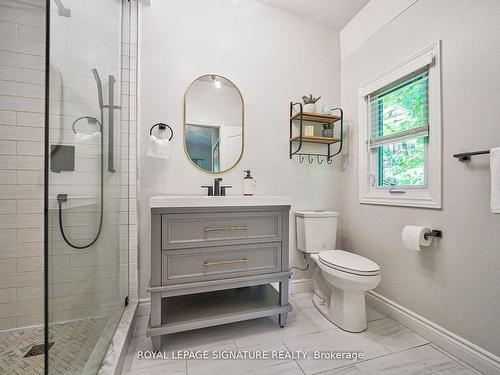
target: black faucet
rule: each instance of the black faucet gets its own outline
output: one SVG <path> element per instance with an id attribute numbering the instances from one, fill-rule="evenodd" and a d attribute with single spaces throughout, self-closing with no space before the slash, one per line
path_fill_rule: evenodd
<path id="1" fill-rule="evenodd" d="M 220 196 L 221 194 L 220 184 L 222 180 L 222 178 L 215 178 L 214 181 L 214 195 L 216 196 Z"/>
<path id="2" fill-rule="evenodd" d="M 215 178 L 214 181 L 214 186 L 206 185 L 200 186 L 203 188 L 207 188 L 207 195 L 210 196 L 225 196 L 226 194 L 226 189 L 231 188 L 233 187 L 231 186 L 221 186 L 221 184 L 222 178 Z"/>

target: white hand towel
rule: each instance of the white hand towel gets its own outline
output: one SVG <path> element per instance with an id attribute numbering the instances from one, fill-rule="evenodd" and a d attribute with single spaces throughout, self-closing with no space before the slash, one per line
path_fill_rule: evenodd
<path id="1" fill-rule="evenodd" d="M 490 161 L 491 183 L 491 201 L 490 205 L 491 207 L 491 211 L 494 213 L 500 214 L 500 147 L 490 149 Z"/>
<path id="2" fill-rule="evenodd" d="M 98 144 L 100 143 L 100 132 L 96 131 L 98 132 L 91 133 L 85 134 L 87 133 L 78 133 L 75 135 L 75 139 L 77 143 L 81 143 Z"/>
<path id="3" fill-rule="evenodd" d="M 148 149 L 146 154 L 148 157 L 157 158 L 161 159 L 168 160 L 170 156 L 170 141 L 167 139 L 162 139 L 158 138 L 153 135 L 151 135 L 149 139 L 149 144 Z"/>
<path id="4" fill-rule="evenodd" d="M 101 137 L 101 132 L 97 131 L 93 133 L 77 133 L 75 136 L 75 143 L 78 151 L 80 155 L 83 155 L 88 157 L 91 156 L 100 155 L 101 151 L 100 147 Z"/>

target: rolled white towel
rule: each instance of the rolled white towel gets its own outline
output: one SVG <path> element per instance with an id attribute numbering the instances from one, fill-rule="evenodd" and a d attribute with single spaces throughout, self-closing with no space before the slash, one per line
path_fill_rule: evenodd
<path id="1" fill-rule="evenodd" d="M 490 201 L 491 211 L 494 213 L 500 214 L 500 147 L 490 149 L 490 161 L 491 183 L 491 203 Z"/>
<path id="2" fill-rule="evenodd" d="M 99 144 L 100 140 L 100 133 L 101 132 L 97 131 L 93 133 L 76 133 L 75 138 L 76 143 L 78 143 Z"/>
<path id="3" fill-rule="evenodd" d="M 170 156 L 170 141 L 167 139 L 160 139 L 153 135 L 150 135 L 148 149 L 146 154 L 148 157 L 157 158 L 161 159 L 168 160 Z"/>
<path id="4" fill-rule="evenodd" d="M 77 133 L 75 136 L 75 142 L 77 150 L 79 156 L 87 156 L 85 157 L 94 156 L 99 156 L 101 153 L 100 145 L 101 141 L 101 133 L 98 131 L 91 133 Z"/>

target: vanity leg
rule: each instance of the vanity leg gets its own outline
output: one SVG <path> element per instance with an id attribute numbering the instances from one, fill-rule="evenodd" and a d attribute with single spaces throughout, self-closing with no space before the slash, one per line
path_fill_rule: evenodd
<path id="1" fill-rule="evenodd" d="M 162 304 L 161 295 L 158 293 L 152 293 L 151 298 L 151 307 L 150 324 L 151 328 L 153 328 L 161 326 L 161 314 Z M 154 351 L 161 351 L 161 335 L 159 336 L 152 336 L 151 338 Z"/>
<path id="2" fill-rule="evenodd" d="M 280 306 L 284 306 L 289 304 L 288 297 L 289 299 L 289 284 L 288 279 L 287 281 L 281 282 L 279 284 L 279 288 Z M 279 324 L 281 328 L 285 327 L 287 321 L 288 313 L 288 312 L 284 313 L 279 314 Z"/>

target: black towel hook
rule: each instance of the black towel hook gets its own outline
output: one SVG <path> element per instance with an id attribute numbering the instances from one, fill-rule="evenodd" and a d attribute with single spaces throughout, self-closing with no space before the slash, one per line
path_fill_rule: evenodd
<path id="1" fill-rule="evenodd" d="M 324 162 L 321 156 L 319 154 L 317 157 L 317 162 L 319 165 L 323 163 Z"/>
<path id="2" fill-rule="evenodd" d="M 309 155 L 308 158 L 309 163 L 312 164 L 314 162 L 314 158 L 311 158 L 311 155 Z"/>
<path id="3" fill-rule="evenodd" d="M 152 135 L 152 132 L 155 127 L 158 126 L 160 130 L 164 130 L 168 127 L 171 133 L 170 138 L 168 139 L 169 141 L 172 140 L 174 134 L 172 129 L 168 124 L 162 123 L 157 123 L 151 127 L 150 131 L 150 135 Z"/>
<path id="4" fill-rule="evenodd" d="M 333 162 L 333 158 L 329 158 L 327 161 L 327 162 L 330 166 Z"/>

